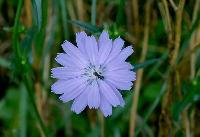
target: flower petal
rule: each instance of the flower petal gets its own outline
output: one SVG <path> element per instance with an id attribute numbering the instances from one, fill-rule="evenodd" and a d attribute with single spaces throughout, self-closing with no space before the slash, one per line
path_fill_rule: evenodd
<path id="1" fill-rule="evenodd" d="M 87 37 L 86 42 L 86 48 L 85 46 L 87 54 L 91 63 L 94 65 L 98 64 L 97 63 L 97 59 L 98 49 L 96 40 L 94 36 L 89 36 L 91 37 Z"/>
<path id="2" fill-rule="evenodd" d="M 115 87 L 115 86 L 110 83 L 108 83 L 111 87 L 113 90 L 115 94 L 118 98 L 120 101 L 120 106 L 122 106 L 122 108 L 125 104 L 124 100 L 121 94 Z"/>
<path id="3" fill-rule="evenodd" d="M 66 67 L 59 67 L 51 69 L 52 75 L 51 74 L 52 78 L 64 79 L 75 78 L 82 76 L 81 75 L 85 72 L 83 71 L 85 70 L 81 69 Z"/>
<path id="4" fill-rule="evenodd" d="M 110 63 L 106 65 L 106 70 L 109 71 L 126 70 L 130 70 L 134 68 L 130 63 L 124 62 L 117 62 L 111 61 Z"/>
<path id="5" fill-rule="evenodd" d="M 98 44 L 99 46 L 99 52 L 98 57 L 99 55 L 99 60 L 98 60 L 100 65 L 101 65 L 107 60 L 109 55 L 112 48 L 112 40 L 110 39 L 109 38 L 108 32 L 107 31 L 103 31 L 101 35 L 100 36 Z"/>
<path id="6" fill-rule="evenodd" d="M 86 64 L 84 65 L 80 62 L 81 61 L 73 56 L 70 57 L 70 56 L 64 53 L 59 53 L 55 59 L 58 63 L 66 67 L 69 67 L 78 68 L 76 67 L 80 68 L 84 68 Z"/>
<path id="7" fill-rule="evenodd" d="M 90 88 L 88 91 L 88 104 L 89 108 L 98 108 L 100 104 L 100 99 L 99 88 L 96 81 L 95 81 L 91 83 Z"/>
<path id="8" fill-rule="evenodd" d="M 119 37 L 115 39 L 112 44 L 112 49 L 108 58 L 105 63 L 106 64 L 110 63 L 109 62 L 117 57 L 121 51 L 124 44 L 124 40 Z"/>
<path id="9" fill-rule="evenodd" d="M 98 41 L 100 45 L 103 45 L 104 42 L 108 40 L 109 40 L 109 36 L 108 31 L 104 30 L 101 34 L 99 38 L 99 41 Z"/>
<path id="10" fill-rule="evenodd" d="M 132 46 L 127 46 L 129 47 L 124 48 L 121 52 L 119 56 L 120 56 L 120 58 L 124 61 L 134 52 Z"/>
<path id="11" fill-rule="evenodd" d="M 114 106 L 114 107 L 118 105 L 120 105 L 120 101 L 115 94 L 111 87 L 105 82 L 101 80 L 98 80 L 99 88 L 100 86 L 100 91 L 104 97 L 108 100 L 108 102 Z"/>
<path id="12" fill-rule="evenodd" d="M 111 83 L 113 85 L 118 89 L 123 90 L 130 90 L 132 87 L 133 83 L 129 81 L 130 82 L 118 81 L 117 79 L 109 78 L 110 79 L 106 79 L 106 81 Z"/>
<path id="13" fill-rule="evenodd" d="M 52 92 L 57 93 L 55 94 L 60 94 L 67 93 L 74 89 L 74 88 L 79 87 L 79 85 L 84 83 L 86 80 L 85 78 L 75 78 L 73 79 L 63 80 L 59 80 L 54 83 L 51 87 Z"/>
<path id="14" fill-rule="evenodd" d="M 55 59 L 60 65 L 65 66 L 69 66 L 70 62 L 68 62 L 69 55 L 68 57 L 68 55 L 63 53 L 61 53 L 57 54 L 57 57 Z M 72 60 L 71 62 L 73 62 Z"/>
<path id="15" fill-rule="evenodd" d="M 70 88 L 72 89 L 67 89 L 67 92 L 63 92 L 65 93 L 58 98 L 64 102 L 67 102 L 74 99 L 75 98 L 82 93 L 85 89 L 87 85 L 87 81 L 84 79 L 85 80 L 82 79 L 78 80 L 77 81 L 78 87 L 77 85 L 72 87 Z"/>
<path id="16" fill-rule="evenodd" d="M 104 45 L 100 45 L 99 54 L 99 63 L 100 65 L 104 64 L 104 63 L 107 59 L 110 53 L 112 46 L 112 40 L 108 40 L 106 41 L 105 41 Z"/>
<path id="17" fill-rule="evenodd" d="M 105 117 L 112 115 L 112 106 L 102 94 L 101 94 L 100 98 L 101 97 L 100 109 Z"/>
<path id="18" fill-rule="evenodd" d="M 136 73 L 132 71 L 126 70 L 117 70 L 115 71 L 108 71 L 104 73 L 104 77 L 106 77 L 108 79 L 112 78 L 113 79 L 118 79 L 116 80 L 124 82 L 129 81 L 127 82 L 131 81 L 135 81 L 136 79 Z"/>
<path id="19" fill-rule="evenodd" d="M 78 114 L 84 110 L 87 105 L 87 94 L 88 96 L 87 90 L 87 86 L 85 90 L 86 91 L 84 91 L 76 98 L 75 99 L 71 107 L 71 110 L 75 112 L 77 114 Z"/>
<path id="20" fill-rule="evenodd" d="M 76 41 L 78 48 L 83 54 L 87 56 L 86 50 L 85 49 L 86 45 L 85 44 L 87 43 L 85 43 L 87 36 L 88 35 L 84 32 L 79 32 L 81 33 L 76 33 Z"/>
<path id="21" fill-rule="evenodd" d="M 80 64 L 84 66 L 86 66 L 88 63 L 88 61 L 84 55 L 85 54 L 82 54 L 78 48 L 68 41 L 66 40 L 62 45 L 63 50 L 72 58 L 75 58 L 79 63 Z"/>

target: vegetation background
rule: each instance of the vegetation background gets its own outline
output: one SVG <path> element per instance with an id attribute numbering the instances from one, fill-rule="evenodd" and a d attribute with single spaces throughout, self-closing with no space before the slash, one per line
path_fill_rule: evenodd
<path id="1" fill-rule="evenodd" d="M 0 0 L 0 137 L 64 137 L 129 137 L 200 137 L 200 45 L 200 0 L 89 0 Z M 93 110 L 86 110 L 78 115 L 70 111 L 70 103 L 65 104 L 60 101 L 57 96 L 51 93 L 50 86 L 55 80 L 50 77 L 50 69 L 59 65 L 54 60 L 57 53 L 62 52 L 61 43 L 66 39 L 75 43 L 75 33 L 79 31 L 85 30 L 88 34 L 99 35 L 103 29 L 109 30 L 111 38 L 115 38 L 120 36 L 126 41 L 126 45 L 133 44 L 135 52 L 128 60 L 134 65 L 134 69 L 137 73 L 137 79 L 131 91 L 122 91 L 126 104 L 124 108 L 114 108 L 112 116 L 104 118 L 100 112 Z"/>

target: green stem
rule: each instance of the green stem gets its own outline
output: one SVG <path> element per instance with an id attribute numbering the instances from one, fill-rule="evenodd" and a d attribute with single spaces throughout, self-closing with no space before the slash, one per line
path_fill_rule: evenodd
<path id="1" fill-rule="evenodd" d="M 15 21 L 13 29 L 12 38 L 12 44 L 13 48 L 16 58 L 19 58 L 20 57 L 20 53 L 18 39 L 18 30 L 19 20 L 21 13 L 23 2 L 23 0 L 19 0 L 18 3 L 17 10 L 16 14 Z"/>
<path id="2" fill-rule="evenodd" d="M 96 24 L 96 0 L 92 0 L 91 14 L 91 24 L 94 25 Z"/>
<path id="3" fill-rule="evenodd" d="M 36 117 L 38 121 L 45 136 L 46 137 L 48 137 L 48 134 L 47 129 L 44 124 L 37 109 L 37 107 L 35 101 L 33 91 L 34 93 L 33 87 L 32 87 L 30 78 L 27 73 L 26 73 L 24 77 L 23 77 L 26 87 L 27 88 L 31 103 L 33 107 Z"/>

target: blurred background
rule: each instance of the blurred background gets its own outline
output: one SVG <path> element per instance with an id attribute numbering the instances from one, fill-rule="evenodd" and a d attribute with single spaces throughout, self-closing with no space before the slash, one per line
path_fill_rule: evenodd
<path id="1" fill-rule="evenodd" d="M 200 137 L 200 25 L 200 0 L 103 0 L 0 0 L 0 136 L 5 137 L 106 137 Z M 61 102 L 55 94 L 51 93 L 50 86 L 55 80 L 50 77 L 50 69 L 59 66 L 54 59 L 57 53 L 62 52 L 61 44 L 64 40 L 68 40 L 75 44 L 75 33 L 81 31 L 86 31 L 87 34 L 91 35 L 99 36 L 103 29 L 108 30 L 112 39 L 121 36 L 125 41 L 125 45 L 133 45 L 135 53 L 128 60 L 134 67 L 137 74 L 137 78 L 131 91 L 121 91 L 126 103 L 124 107 L 113 108 L 113 114 L 105 119 L 99 111 L 88 109 L 77 115 L 70 111 L 71 101 L 65 104 Z"/>

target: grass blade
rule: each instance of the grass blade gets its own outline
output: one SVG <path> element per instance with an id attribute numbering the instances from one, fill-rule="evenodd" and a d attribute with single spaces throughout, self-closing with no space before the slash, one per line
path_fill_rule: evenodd
<path id="1" fill-rule="evenodd" d="M 199 24 L 200 18 L 200 14 L 192 25 L 191 28 L 186 37 L 185 40 L 184 40 L 179 53 L 178 56 L 177 61 L 179 62 L 183 56 L 185 52 L 186 49 L 188 48 L 190 39 L 193 33 L 196 29 Z"/>
<path id="2" fill-rule="evenodd" d="M 101 32 L 103 29 L 91 24 L 82 22 L 81 21 L 73 20 L 69 20 L 71 21 L 67 21 L 70 23 L 80 27 L 92 33 L 94 33 Z"/>
<path id="3" fill-rule="evenodd" d="M 149 70 L 149 73 L 147 75 L 148 78 L 152 77 L 158 69 L 164 62 L 167 58 L 169 53 L 168 51 L 164 53 L 161 57 L 161 61 L 157 62 L 155 65 L 151 70 L 150 72 Z"/>
<path id="4" fill-rule="evenodd" d="M 68 37 L 68 35 L 67 30 L 68 32 L 67 23 L 67 11 L 66 4 L 65 0 L 59 0 L 60 7 L 61 9 L 62 23 L 64 31 L 64 36 L 66 40 Z"/>
<path id="5" fill-rule="evenodd" d="M 153 59 L 143 62 L 145 63 L 141 63 L 134 66 L 134 71 L 136 71 L 142 68 L 144 68 L 157 62 L 161 60 L 161 58 L 155 58 L 157 59 Z"/>
<path id="6" fill-rule="evenodd" d="M 96 25 L 96 0 L 92 0 L 92 4 L 91 13 L 91 23 L 92 25 Z"/>
<path id="7" fill-rule="evenodd" d="M 167 84 L 166 82 L 165 82 L 162 87 L 159 94 L 153 103 L 151 107 L 150 105 L 150 107 L 145 116 L 144 115 L 144 120 L 140 127 L 136 130 L 136 136 L 138 136 L 138 134 L 139 134 L 141 130 L 144 126 L 152 113 L 158 104 L 162 96 L 166 90 Z"/>
<path id="8" fill-rule="evenodd" d="M 20 137 L 26 137 L 27 123 L 26 119 L 27 111 L 27 93 L 25 88 L 23 84 L 23 86 L 21 88 L 20 104 L 20 109 L 19 113 L 20 112 L 19 116 L 20 122 Z"/>
<path id="9" fill-rule="evenodd" d="M 116 19 L 116 22 L 117 26 L 121 26 L 124 25 L 125 21 L 124 23 L 125 17 L 124 19 L 125 15 L 124 10 L 125 5 L 125 1 L 124 0 L 120 0 L 119 3 L 118 11 Z"/>
<path id="10" fill-rule="evenodd" d="M 33 9 L 35 16 L 38 28 L 40 30 L 42 26 L 42 1 L 40 0 L 34 0 L 32 1 Z"/>
<path id="11" fill-rule="evenodd" d="M 24 1 L 20 0 L 18 2 L 16 15 L 15 19 L 14 28 L 13 26 L 12 40 L 12 44 L 14 52 L 16 58 L 19 58 L 20 56 L 20 52 L 18 38 L 18 34 L 19 20 L 21 14 L 23 2 Z"/>

